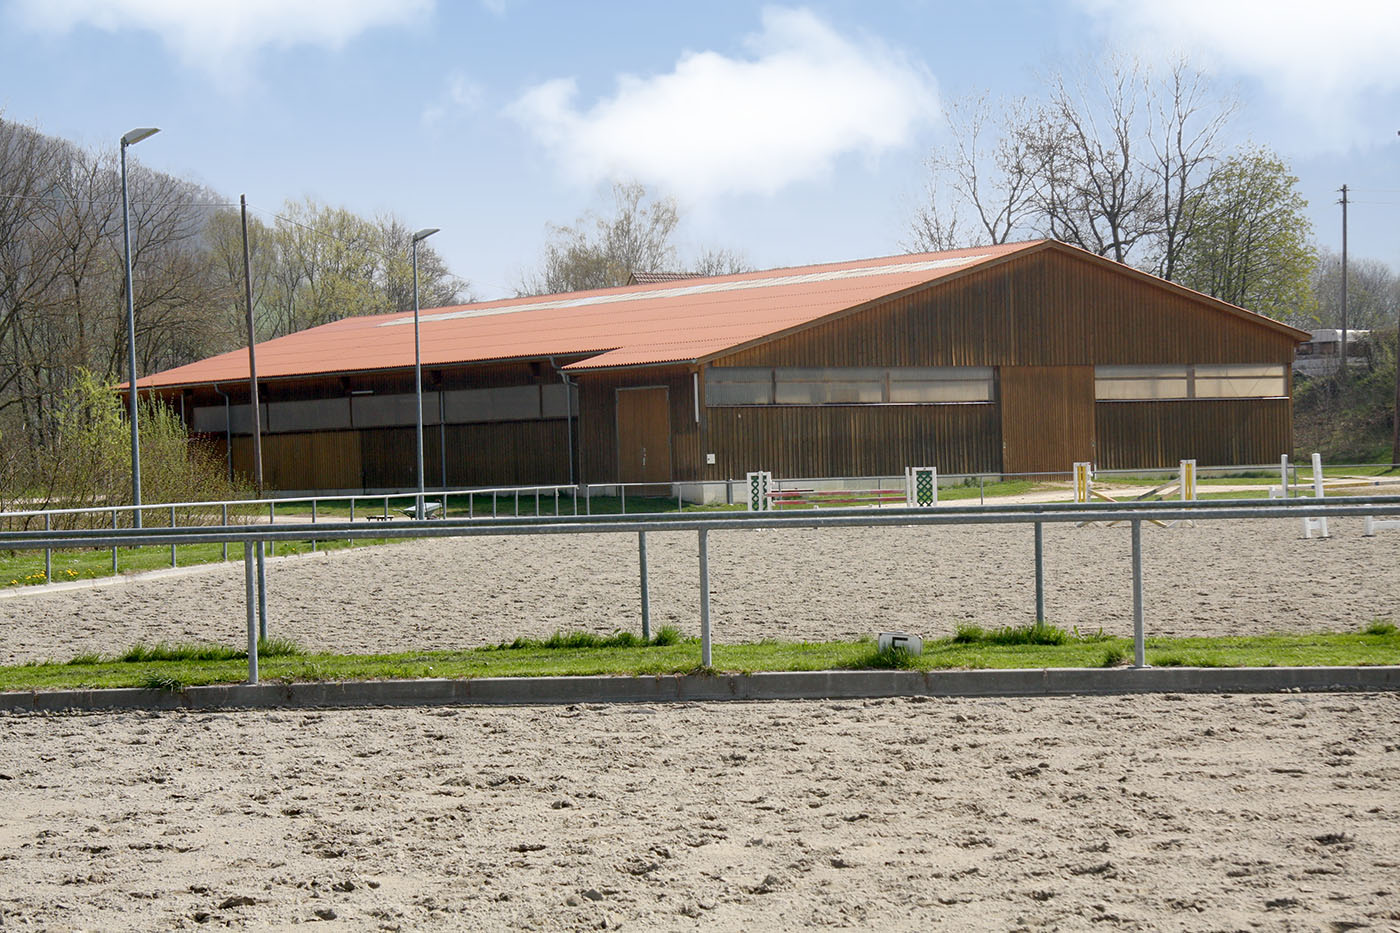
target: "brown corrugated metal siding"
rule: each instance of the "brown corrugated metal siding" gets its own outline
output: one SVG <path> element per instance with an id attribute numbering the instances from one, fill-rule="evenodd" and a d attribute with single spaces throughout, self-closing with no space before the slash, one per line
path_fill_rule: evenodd
<path id="1" fill-rule="evenodd" d="M 860 475 L 870 471 L 899 473 L 907 465 L 930 463 L 944 472 L 1044 472 L 1066 470 L 1077 460 L 1092 460 L 1105 467 L 1169 466 L 1193 456 L 1203 464 L 1269 463 L 1292 447 L 1290 403 L 1287 399 L 1202 400 L 1094 403 L 1093 365 L 1292 362 L 1293 338 L 1219 309 L 1204 298 L 1172 289 L 1118 267 L 1107 268 L 1078 255 L 1049 250 L 1007 261 L 714 360 L 715 366 L 998 366 L 999 402 L 991 416 L 966 410 L 994 406 L 817 406 L 793 409 L 709 408 L 709 448 L 718 450 L 720 463 L 761 465 L 783 475 Z M 935 425 L 980 424 L 987 433 L 974 439 L 960 433 L 952 443 Z M 746 420 L 763 430 L 745 432 L 738 426 Z"/>

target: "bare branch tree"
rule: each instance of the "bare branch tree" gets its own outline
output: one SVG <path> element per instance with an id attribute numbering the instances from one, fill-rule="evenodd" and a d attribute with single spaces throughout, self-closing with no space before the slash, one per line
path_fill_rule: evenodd
<path id="1" fill-rule="evenodd" d="M 1169 280 L 1176 279 L 1181 252 L 1196 229 L 1198 197 L 1220 159 L 1220 138 L 1238 110 L 1238 102 L 1231 98 L 1222 99 L 1213 95 L 1207 78 L 1180 59 L 1174 63 L 1164 81 L 1150 85 L 1151 119 L 1147 139 L 1153 155 L 1144 165 L 1157 191 L 1153 272 Z"/>
<path id="2" fill-rule="evenodd" d="M 943 250 L 967 246 L 1004 243 L 1027 232 L 1025 226 L 1033 207 L 1034 184 L 1037 173 L 1035 141 L 1027 132 L 1028 104 L 1024 98 L 1008 101 L 995 111 L 987 94 L 954 103 L 946 114 L 951 137 L 950 144 L 933 152 L 927 161 L 930 175 L 925 202 L 918 207 L 910 226 L 911 246 L 915 251 Z M 975 226 L 965 222 L 964 209 L 976 216 Z M 998 134 L 988 149 L 987 136 L 993 131 Z"/>

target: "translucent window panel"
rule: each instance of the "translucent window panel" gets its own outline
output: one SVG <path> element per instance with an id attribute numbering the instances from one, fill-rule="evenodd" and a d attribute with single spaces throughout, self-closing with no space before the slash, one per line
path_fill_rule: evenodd
<path id="1" fill-rule="evenodd" d="M 266 426 L 269 433 L 281 433 L 322 430 L 345 429 L 351 427 L 349 398 L 344 397 L 317 399 L 268 403 L 267 408 L 268 416 Z"/>
<path id="2" fill-rule="evenodd" d="M 745 405 L 768 404 L 772 402 L 772 389 L 773 371 L 767 368 L 736 367 L 732 368 L 712 368 L 707 370 L 705 380 L 706 405 Z"/>
<path id="3" fill-rule="evenodd" d="M 877 403 L 884 401 L 885 371 L 880 368 L 780 368 L 774 371 L 774 399 L 779 404 L 842 404 Z"/>
<path id="4" fill-rule="evenodd" d="M 1227 364 L 1223 365 L 1196 365 L 1195 370 L 1195 398 L 1258 398 L 1281 397 L 1286 394 L 1284 365 L 1263 364 Z"/>
<path id="5" fill-rule="evenodd" d="M 221 434 L 225 432 L 227 425 L 225 405 L 195 407 L 191 413 L 191 429 L 194 433 Z"/>
<path id="6" fill-rule="evenodd" d="M 248 404 L 230 406 L 231 433 L 237 435 L 251 435 L 253 431 L 252 406 Z M 268 430 L 268 408 L 267 403 L 259 404 L 260 426 L 263 431 Z"/>
<path id="7" fill-rule="evenodd" d="M 572 405 L 572 414 L 576 415 L 578 411 L 578 394 L 576 390 L 562 384 L 556 385 L 546 385 L 541 387 L 543 416 L 549 419 L 561 419 L 570 415 L 569 406 Z"/>
<path id="8" fill-rule="evenodd" d="M 989 402 L 994 400 L 995 385 L 994 370 L 989 367 L 910 367 L 889 369 L 889 401 L 894 403 Z"/>
<path id="9" fill-rule="evenodd" d="M 780 372 L 775 387 L 775 401 L 779 404 L 847 404 L 879 403 L 883 401 L 883 382 L 828 382 L 782 381 Z"/>
<path id="10" fill-rule="evenodd" d="M 1095 397 L 1099 400 L 1135 400 L 1182 399 L 1190 397 L 1189 369 L 1185 366 L 1098 366 L 1095 372 Z"/>
<path id="11" fill-rule="evenodd" d="M 355 395 L 350 398 L 353 421 L 356 428 L 382 427 L 415 425 L 417 418 L 417 402 L 415 394 L 399 393 L 382 395 Z M 437 424 L 439 420 L 439 397 L 437 392 L 424 391 L 423 396 L 423 424 Z"/>
<path id="12" fill-rule="evenodd" d="M 466 423 L 514 420 L 538 420 L 541 416 L 541 398 L 539 385 L 488 389 L 458 390 L 445 392 L 446 420 L 450 423 Z"/>

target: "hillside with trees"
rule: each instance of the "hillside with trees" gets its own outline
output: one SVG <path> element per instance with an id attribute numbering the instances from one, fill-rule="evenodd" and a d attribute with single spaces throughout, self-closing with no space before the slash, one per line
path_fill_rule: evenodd
<path id="1" fill-rule="evenodd" d="M 21 124 L 0 119 L 0 459 L 0 496 L 19 490 L 47 501 L 53 471 L 72 454 L 59 450 L 74 437 L 74 410 L 92 412 L 91 385 L 112 386 L 126 380 L 127 348 L 119 153 L 85 149 Z M 198 184 L 146 168 L 129 155 L 128 175 L 138 374 L 146 374 L 247 345 L 242 227 L 238 202 Z M 266 220 L 250 215 L 248 233 L 256 334 L 259 341 L 348 316 L 406 310 L 413 306 L 408 228 L 394 216 L 363 218 L 348 210 L 307 200 L 286 203 Z M 425 244 L 419 246 L 420 299 L 429 306 L 457 303 L 471 297 L 467 283 L 450 272 L 437 252 Z"/>

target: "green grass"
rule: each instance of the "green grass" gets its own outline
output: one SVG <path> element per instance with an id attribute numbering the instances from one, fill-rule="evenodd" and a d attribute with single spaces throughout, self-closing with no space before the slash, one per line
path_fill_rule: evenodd
<path id="1" fill-rule="evenodd" d="M 665 627 L 649 643 L 627 632 L 604 636 L 582 633 L 559 633 L 546 640 L 519 639 L 509 643 L 466 650 L 354 655 L 303 652 L 286 640 L 269 640 L 259 653 L 262 679 L 281 682 L 437 678 L 615 675 L 641 676 L 699 672 L 699 644 Z M 880 652 L 871 638 L 845 642 L 774 642 L 713 646 L 712 672 L 731 672 L 890 669 L 931 670 L 962 669 L 1087 668 L 1119 666 L 1133 657 L 1131 640 L 1096 634 L 1084 635 L 1045 625 L 988 629 L 965 628 L 953 637 L 927 640 L 919 657 L 900 651 Z M 86 654 L 65 663 L 48 661 L 0 668 L 0 690 L 130 687 L 176 690 L 193 685 L 241 682 L 246 676 L 245 652 L 229 645 L 157 645 L 134 647 L 114 658 Z M 1375 620 L 1359 632 L 1212 638 L 1153 638 L 1146 641 L 1147 664 L 1162 667 L 1364 666 L 1400 664 L 1400 632 L 1387 620 Z"/>
<path id="2" fill-rule="evenodd" d="M 1064 645 L 1070 642 L 1071 636 L 1062 629 L 1042 621 L 1038 621 L 1029 625 L 998 628 L 990 631 L 975 625 L 959 625 L 951 640 L 952 644 L 1009 646 L 1018 645 Z"/>
<path id="3" fill-rule="evenodd" d="M 939 502 L 976 499 L 983 495 L 988 499 L 1007 496 L 1021 495 L 1046 488 L 1041 484 L 1028 480 L 1014 480 L 995 482 L 987 482 L 979 488 L 975 479 L 961 485 L 939 486 Z"/>
<path id="4" fill-rule="evenodd" d="M 112 576 L 112 549 L 84 549 L 80 550 L 55 550 L 52 555 L 53 583 Z M 50 582 L 44 574 L 44 556 L 42 551 L 0 551 L 0 587 L 44 584 Z M 118 566 L 120 574 L 161 569 L 171 567 L 169 546 L 118 548 Z M 223 562 L 223 551 L 221 543 L 177 545 L 176 564 L 181 567 Z M 276 542 L 274 556 L 309 553 L 313 550 L 309 541 Z M 336 550 L 352 546 L 347 541 L 318 541 L 317 550 Z M 242 545 L 229 544 L 228 553 L 230 561 L 241 561 L 243 552 Z M 358 539 L 353 546 L 388 543 L 391 539 Z"/>

